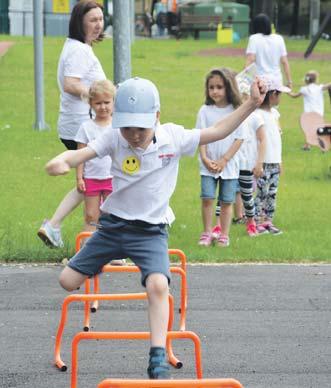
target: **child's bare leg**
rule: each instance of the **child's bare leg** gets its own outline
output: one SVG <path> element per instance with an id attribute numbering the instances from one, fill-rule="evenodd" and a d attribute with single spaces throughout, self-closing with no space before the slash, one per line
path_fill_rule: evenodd
<path id="1" fill-rule="evenodd" d="M 169 300 L 168 302 L 169 292 L 168 279 L 162 274 L 158 273 L 154 273 L 149 275 L 146 281 L 146 288 L 148 296 L 148 312 L 151 335 L 151 347 L 161 347 L 165 348 L 166 342 L 166 335 L 168 327 L 169 311 Z"/>
<path id="2" fill-rule="evenodd" d="M 229 236 L 230 226 L 231 226 L 232 208 L 232 204 L 230 203 L 226 203 L 222 202 L 221 205 L 221 223 L 222 235 L 223 235 Z"/>
<path id="3" fill-rule="evenodd" d="M 69 291 L 73 291 L 78 289 L 84 282 L 86 280 L 88 276 L 80 273 L 74 270 L 67 266 L 66 266 L 61 273 L 59 278 L 59 282 L 62 287 L 66 290 Z"/>
<path id="4" fill-rule="evenodd" d="M 234 215 L 235 219 L 239 219 L 238 220 L 243 218 L 244 213 L 243 209 L 243 205 L 240 192 L 237 192 L 236 195 L 236 200 L 234 206 Z"/>
<path id="5" fill-rule="evenodd" d="M 82 201 L 85 197 L 80 193 L 78 192 L 76 188 L 75 188 L 69 192 L 63 199 L 56 210 L 52 217 L 49 221 L 52 227 L 55 228 L 60 228 L 61 224 L 65 217 L 69 215 Z"/>
<path id="6" fill-rule="evenodd" d="M 90 223 L 95 224 L 99 221 L 100 212 L 99 208 L 100 204 L 101 196 L 85 196 L 85 200 L 84 198 L 85 203 L 84 218 L 85 218 L 84 231 L 87 231 L 94 232 L 96 229 L 95 225 L 90 225 L 92 224 Z"/>
<path id="7" fill-rule="evenodd" d="M 202 201 L 202 209 L 201 207 L 202 215 L 202 219 L 204 227 L 204 232 L 209 233 L 211 233 L 212 229 L 212 223 L 214 211 L 214 199 L 209 199 L 203 198 Z"/>
<path id="8" fill-rule="evenodd" d="M 149 301 L 148 308 L 149 321 L 151 334 L 151 346 L 149 354 L 149 363 L 147 372 L 150 379 L 170 379 L 170 372 L 166 354 L 166 336 L 168 327 L 169 313 L 169 304 L 168 297 L 169 293 L 168 280 L 162 273 L 154 273 L 149 275 L 146 281 L 146 287 Z"/>

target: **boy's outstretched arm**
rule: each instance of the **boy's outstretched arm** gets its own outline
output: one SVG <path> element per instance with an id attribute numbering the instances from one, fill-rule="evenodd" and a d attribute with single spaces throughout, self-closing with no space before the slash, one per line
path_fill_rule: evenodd
<path id="1" fill-rule="evenodd" d="M 77 167 L 80 164 L 84 162 L 97 156 L 96 152 L 89 147 L 85 147 L 78 150 L 72 150 L 66 151 L 60 154 L 51 160 L 46 164 L 45 168 L 48 174 L 54 176 L 59 175 L 63 175 L 69 172 L 71 168 Z"/>
<path id="2" fill-rule="evenodd" d="M 264 99 L 266 92 L 266 88 L 264 84 L 260 79 L 256 79 L 252 85 L 251 90 L 251 94 L 250 98 L 241 105 L 233 112 L 220 121 L 216 122 L 212 127 L 206 128 L 201 130 L 200 139 L 200 145 L 207 144 L 225 138 L 239 126 L 254 110 L 260 106 Z"/>

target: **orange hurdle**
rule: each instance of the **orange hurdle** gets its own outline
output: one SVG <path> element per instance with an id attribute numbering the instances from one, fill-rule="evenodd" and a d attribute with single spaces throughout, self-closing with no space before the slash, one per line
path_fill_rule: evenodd
<path id="1" fill-rule="evenodd" d="M 180 316 L 179 330 L 185 331 L 186 327 L 187 294 L 186 262 L 186 256 L 183 251 L 176 249 L 169 249 L 168 251 L 169 255 L 176 255 L 180 260 L 180 266 L 174 266 L 170 267 L 170 272 L 179 274 L 181 277 L 181 298 L 179 311 L 181 315 Z M 103 267 L 101 272 L 125 272 L 132 273 L 139 272 L 139 268 L 135 265 L 115 266 L 108 264 Z M 82 240 L 91 236 L 92 232 L 81 232 L 76 237 L 75 248 L 77 253 L 81 248 Z M 86 302 L 84 312 L 84 331 L 89 331 L 90 307 L 89 302 Z M 94 276 L 94 293 L 98 294 L 100 289 L 99 282 L 99 275 Z M 85 294 L 90 294 L 90 279 L 86 279 L 85 284 Z M 98 301 L 96 300 L 92 302 L 91 312 L 96 312 L 98 307 Z"/>
<path id="2" fill-rule="evenodd" d="M 178 388 L 176 387 L 187 388 L 195 387 L 204 388 L 243 388 L 240 382 L 234 379 L 205 379 L 195 380 L 191 379 L 179 380 L 133 380 L 111 379 L 107 379 L 98 384 L 97 388 L 162 388 Z"/>
<path id="3" fill-rule="evenodd" d="M 54 355 L 55 363 L 56 367 L 63 371 L 67 371 L 67 366 L 63 361 L 61 357 L 61 345 L 64 328 L 67 318 L 68 307 L 70 303 L 75 302 L 87 302 L 95 300 L 112 300 L 116 301 L 127 300 L 143 300 L 147 299 L 147 293 L 132 293 L 130 294 L 73 294 L 69 295 L 65 298 L 62 306 L 62 310 L 61 317 L 56 336 L 55 343 L 55 348 Z M 168 360 L 174 367 L 179 368 L 182 366 L 182 363 L 175 357 L 172 348 L 171 340 L 167 340 L 167 346 Z M 172 295 L 169 295 L 169 314 L 168 331 L 172 330 L 174 318 L 174 303 Z"/>
<path id="4" fill-rule="evenodd" d="M 102 339 L 115 340 L 146 340 L 150 338 L 150 332 L 80 332 L 75 335 L 72 342 L 72 363 L 71 384 L 71 388 L 77 388 L 78 360 L 78 346 L 80 341 L 85 340 L 98 340 Z M 197 378 L 202 380 L 201 352 L 201 346 L 199 337 L 193 332 L 189 331 L 175 331 L 167 333 L 167 343 L 174 339 L 190 339 L 194 342 L 195 354 L 195 362 Z M 162 380 L 158 380 L 159 383 Z"/>

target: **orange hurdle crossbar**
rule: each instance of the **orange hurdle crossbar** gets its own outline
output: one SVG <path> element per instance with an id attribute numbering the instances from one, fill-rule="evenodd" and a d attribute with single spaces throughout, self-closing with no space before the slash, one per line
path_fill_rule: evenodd
<path id="1" fill-rule="evenodd" d="M 220 379 L 203 379 L 195 380 L 191 379 L 179 380 L 134 380 L 112 379 L 107 379 L 98 384 L 97 388 L 164 388 L 189 388 L 193 387 L 206 388 L 243 388 L 240 382 L 234 379 L 229 379 L 224 378 Z"/>
<path id="2" fill-rule="evenodd" d="M 77 388 L 78 360 L 78 345 L 80 341 L 85 340 L 145 340 L 150 339 L 150 332 L 78 332 L 74 337 L 72 343 L 72 363 L 71 384 L 71 388 Z M 199 337 L 193 332 L 189 331 L 175 331 L 167 333 L 167 341 L 177 339 L 191 339 L 194 343 L 195 353 L 196 373 L 198 379 L 202 379 L 201 352 L 201 345 Z"/>
<path id="3" fill-rule="evenodd" d="M 147 299 L 147 293 L 129 293 L 127 294 L 72 294 L 67 296 L 64 300 L 62 305 L 62 309 L 61 316 L 56 336 L 55 343 L 55 349 L 54 353 L 55 365 L 62 371 L 66 371 L 67 367 L 63 361 L 61 357 L 61 345 L 64 328 L 65 324 L 67 320 L 68 308 L 69 304 L 73 302 L 87 302 L 95 300 L 110 300 L 114 301 L 129 300 L 143 300 Z M 167 345 L 167 349 L 169 360 L 169 362 L 177 368 L 182 366 L 182 363 L 174 356 L 171 343 L 170 341 Z M 169 295 L 169 315 L 168 330 L 171 331 L 173 326 L 174 316 L 174 304 L 172 295 Z"/>
<path id="4" fill-rule="evenodd" d="M 186 327 L 186 322 L 187 300 L 187 282 L 186 273 L 181 267 L 177 267 L 173 266 L 175 267 L 170 267 L 170 272 L 175 273 L 181 276 L 181 290 L 180 313 L 180 319 L 179 330 L 185 331 Z M 111 272 L 125 272 L 132 273 L 139 272 L 139 267 L 131 265 L 129 266 L 114 266 L 107 264 L 102 268 L 102 272 L 108 273 Z M 99 289 L 99 277 L 95 275 L 94 280 L 94 293 L 98 295 Z M 85 292 L 88 293 L 90 292 L 89 279 L 87 279 L 85 286 Z M 87 323 L 89 316 L 88 307 L 85 311 L 85 319 Z M 97 307 L 96 304 L 93 304 L 95 311 Z"/>

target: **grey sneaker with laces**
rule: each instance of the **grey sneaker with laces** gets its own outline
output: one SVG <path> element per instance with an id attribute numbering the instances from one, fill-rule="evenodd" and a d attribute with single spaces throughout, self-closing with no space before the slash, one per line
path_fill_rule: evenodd
<path id="1" fill-rule="evenodd" d="M 37 233 L 38 236 L 48 247 L 53 248 L 61 248 L 65 245 L 64 244 L 62 240 L 60 228 L 55 228 L 51 226 L 49 221 L 45 219 Z"/>

